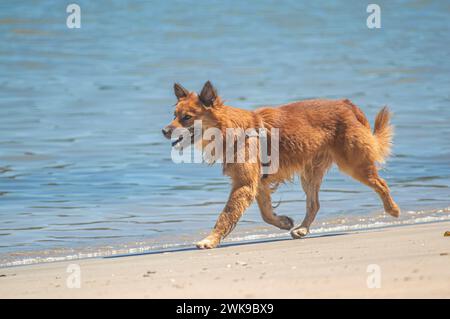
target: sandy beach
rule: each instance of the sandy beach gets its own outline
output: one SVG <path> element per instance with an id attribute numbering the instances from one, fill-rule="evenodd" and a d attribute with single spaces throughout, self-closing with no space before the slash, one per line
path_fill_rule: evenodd
<path id="1" fill-rule="evenodd" d="M 84 260 L 0 269 L 0 298 L 223 298 L 344 298 L 351 297 L 374 298 L 450 298 L 450 237 L 444 237 L 444 232 L 450 230 L 450 222 L 442 222 L 309 238 L 301 240 L 287 240 L 230 246 L 212 250 L 194 250 L 117 258 Z M 68 288 L 67 282 L 69 277 L 69 287 L 77 283 L 66 270 L 72 263 L 80 266 L 79 288 Z"/>

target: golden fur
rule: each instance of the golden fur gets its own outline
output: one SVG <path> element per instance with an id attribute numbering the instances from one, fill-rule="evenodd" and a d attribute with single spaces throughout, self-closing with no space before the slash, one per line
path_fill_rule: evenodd
<path id="1" fill-rule="evenodd" d="M 376 116 L 373 134 L 369 123 L 363 112 L 349 100 L 329 100 L 321 99 L 300 101 L 276 107 L 265 107 L 250 111 L 224 105 L 213 86 L 208 80 L 200 94 L 188 91 L 179 84 L 175 84 L 175 94 L 178 99 L 175 111 L 175 118 L 170 125 L 163 129 L 163 133 L 168 139 L 175 128 L 191 126 L 194 120 L 202 120 L 203 128 L 215 127 L 220 129 L 225 137 L 225 128 L 279 128 L 279 168 L 276 173 L 261 177 L 261 163 L 223 163 L 224 173 L 232 178 L 232 189 L 226 204 L 209 236 L 196 244 L 200 248 L 212 248 L 217 246 L 223 238 L 231 232 L 246 209 L 256 199 L 264 221 L 282 229 L 291 230 L 292 238 L 299 238 L 305 236 L 319 209 L 319 190 L 323 177 L 332 164 L 336 163 L 340 170 L 373 189 L 380 196 L 386 212 L 395 217 L 399 216 L 400 210 L 391 197 L 388 186 L 384 180 L 379 177 L 376 163 L 382 163 L 390 153 L 393 131 L 389 123 L 390 113 L 385 106 Z M 306 194 L 306 215 L 302 223 L 294 227 L 292 219 L 286 216 L 277 216 L 273 211 L 270 197 L 274 187 L 281 182 L 292 179 L 297 174 L 301 179 L 301 184 Z"/>

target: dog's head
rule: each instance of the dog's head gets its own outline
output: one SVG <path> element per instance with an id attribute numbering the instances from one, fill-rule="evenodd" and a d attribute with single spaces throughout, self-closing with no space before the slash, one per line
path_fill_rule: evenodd
<path id="1" fill-rule="evenodd" d="M 220 98 L 217 94 L 217 90 L 213 86 L 210 81 L 207 81 L 202 89 L 200 95 L 194 92 L 190 92 L 178 83 L 174 83 L 174 93 L 177 98 L 177 102 L 175 106 L 174 117 L 173 121 L 168 125 L 162 129 L 162 133 L 166 138 L 170 139 L 175 129 L 180 128 L 188 129 L 191 133 L 191 137 L 193 140 L 194 121 L 201 121 L 203 130 L 214 125 L 215 120 L 214 119 L 213 109 L 220 107 L 222 103 Z M 181 142 L 181 138 L 180 138 L 172 143 L 174 147 Z"/>

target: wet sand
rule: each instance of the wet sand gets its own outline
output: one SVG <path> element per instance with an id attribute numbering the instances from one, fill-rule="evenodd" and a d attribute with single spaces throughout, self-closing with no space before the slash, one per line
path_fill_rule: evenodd
<path id="1" fill-rule="evenodd" d="M 245 298 L 345 298 L 349 297 L 378 298 L 450 298 L 450 237 L 444 237 L 444 232 L 450 230 L 450 221 L 430 224 L 415 225 L 294 240 L 287 240 L 231 246 L 213 250 L 194 250 L 126 257 L 83 260 L 0 269 L 0 298 Z M 81 276 L 76 276 L 78 265 Z M 74 288 L 80 282 L 80 288 Z M 71 268 L 74 273 L 67 273 Z"/>

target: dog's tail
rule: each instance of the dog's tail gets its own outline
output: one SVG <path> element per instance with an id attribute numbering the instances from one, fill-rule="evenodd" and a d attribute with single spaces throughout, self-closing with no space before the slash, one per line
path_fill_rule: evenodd
<path id="1" fill-rule="evenodd" d="M 377 156 L 376 161 L 382 164 L 391 153 L 392 140 L 394 132 L 391 124 L 390 123 L 391 113 L 385 105 L 380 111 L 377 115 L 375 120 L 375 124 L 373 133 L 375 138 L 377 142 Z"/>

